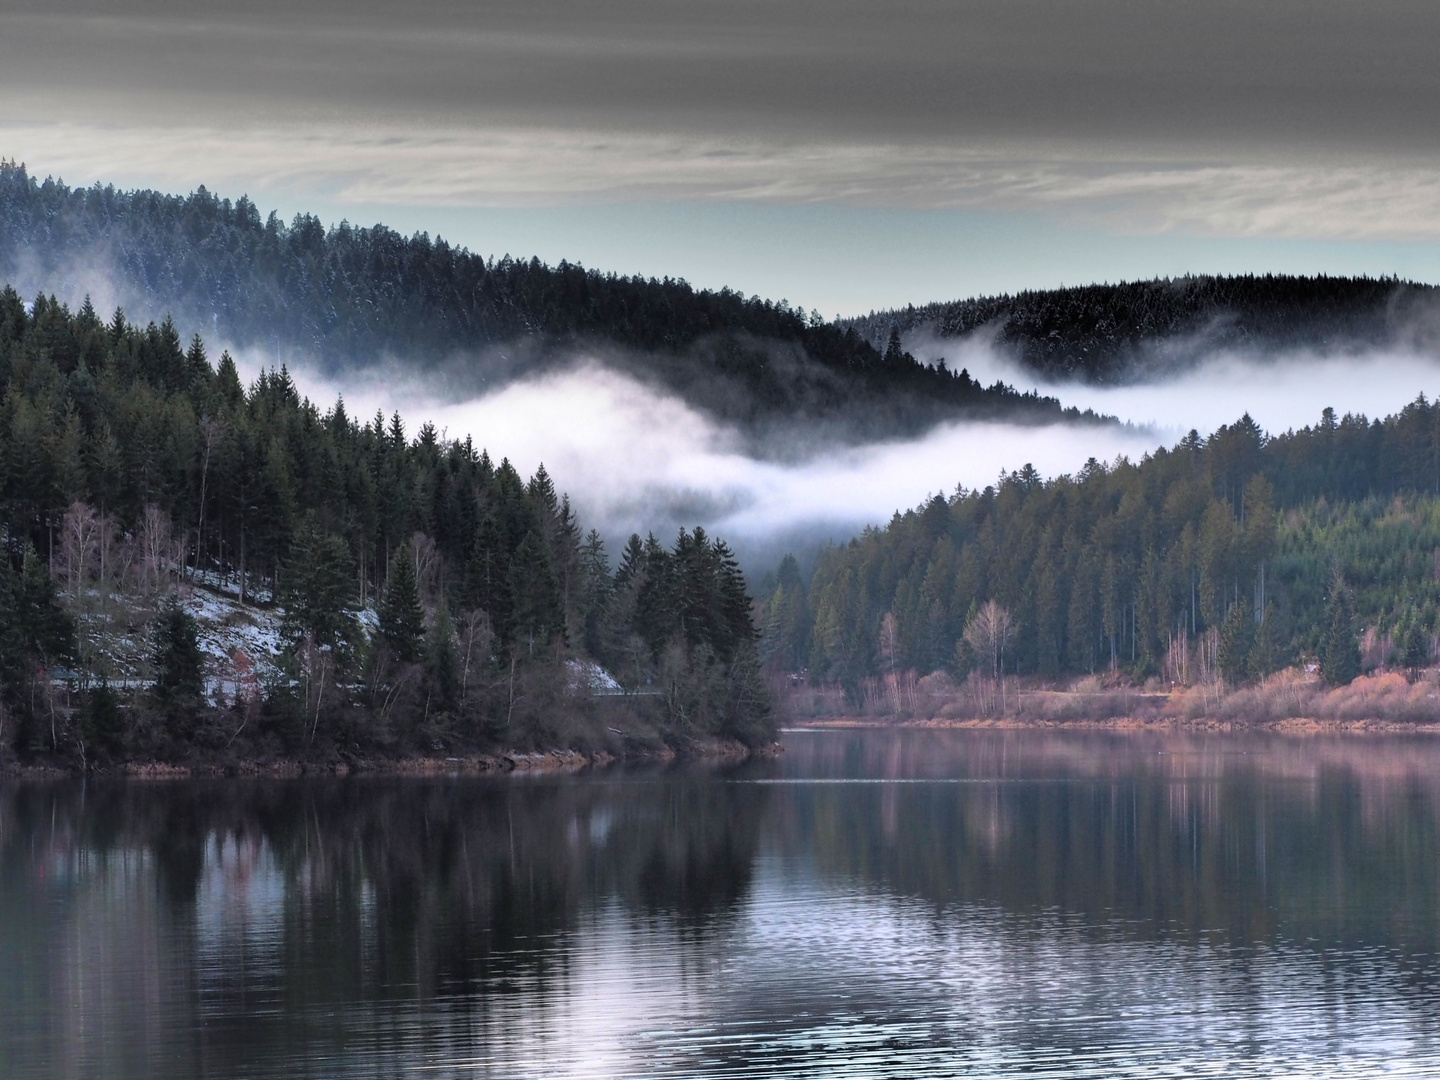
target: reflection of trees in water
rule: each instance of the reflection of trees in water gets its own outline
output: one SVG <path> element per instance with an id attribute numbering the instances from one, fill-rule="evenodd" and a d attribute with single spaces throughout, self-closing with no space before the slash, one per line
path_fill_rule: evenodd
<path id="1" fill-rule="evenodd" d="M 703 919 L 736 906 L 749 886 L 764 793 L 696 778 L 598 783 L 537 779 L 525 781 L 413 780 L 305 781 L 19 786 L 0 793 L 0 842 L 7 862 L 37 845 L 102 859 L 114 849 L 144 850 L 153 857 L 158 880 L 172 904 L 191 902 L 221 839 L 265 845 L 283 877 L 288 901 L 308 910 L 358 908 L 364 892 L 390 934 L 425 934 L 441 923 L 487 932 L 482 944 L 493 951 L 518 939 L 567 928 L 595 893 L 613 892 L 641 910 Z"/>
<path id="2" fill-rule="evenodd" d="M 607 860 L 606 868 L 613 876 L 613 888 L 635 907 L 654 913 L 670 913 L 687 926 L 701 927 L 718 915 L 733 914 L 749 890 L 766 792 L 751 788 L 693 779 L 687 782 L 662 784 L 645 799 L 622 801 L 618 807 L 624 818 L 615 824 L 623 837 L 634 829 L 633 835 L 647 839 L 637 846 L 622 838 L 616 853 L 620 858 Z"/>
<path id="3" fill-rule="evenodd" d="M 305 1037 L 305 1008 L 468 994 L 491 997 L 534 992 L 566 977 L 578 924 L 614 896 L 631 915 L 704 935 L 730 921 L 749 888 L 765 795 L 701 777 L 657 778 L 646 780 L 337 780 L 18 786 L 0 792 L 0 934 L 13 968 L 0 1002 L 19 1001 L 34 985 L 90 963 L 119 964 L 141 980 L 171 989 L 206 1019 L 208 1043 L 255 1063 Z M 111 1017 L 125 1012 L 118 986 L 89 1011 Z M 65 953 L 62 942 L 91 938 L 89 958 Z M 106 866 L 127 867 L 119 879 L 107 875 Z M 74 921 L 88 903 L 91 915 L 83 926 Z M 55 885 L 55 867 L 65 867 L 63 885 Z M 145 939 L 132 956 L 116 952 Z M 188 1041 L 182 1022 L 174 1038 Z"/>
<path id="4" fill-rule="evenodd" d="M 792 853 L 812 845 L 821 868 L 936 903 L 997 902 L 1014 911 L 1051 907 L 1104 920 L 1131 920 L 1131 932 L 1195 938 L 1214 930 L 1236 943 L 1312 939 L 1326 946 L 1364 942 L 1434 950 L 1440 936 L 1440 740 L 1406 739 L 1081 735 L 1071 732 L 838 732 L 792 740 L 786 770 L 800 775 L 884 777 L 958 782 L 797 786 L 773 813 L 779 843 Z"/>

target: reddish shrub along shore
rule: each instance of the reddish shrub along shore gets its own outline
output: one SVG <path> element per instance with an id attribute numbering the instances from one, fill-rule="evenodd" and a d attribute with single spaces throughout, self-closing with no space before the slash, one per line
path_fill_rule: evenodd
<path id="1" fill-rule="evenodd" d="M 1347 685 L 1331 687 L 1317 675 L 1291 667 L 1271 675 L 1257 685 L 1229 689 L 1221 682 L 1169 688 L 1153 683 L 1142 687 L 1101 677 L 1089 677 L 1061 686 L 1010 678 L 1003 687 L 996 680 L 971 678 L 958 684 L 942 673 L 911 680 L 897 678 L 890 694 L 864 696 L 858 707 L 837 689 L 805 688 L 787 696 L 788 722 L 911 723 L 930 726 L 1119 725 L 1151 724 L 1250 727 L 1358 727 L 1370 730 L 1412 730 L 1440 724 L 1440 672 L 1429 669 L 1413 680 L 1395 670 L 1360 676 Z"/>

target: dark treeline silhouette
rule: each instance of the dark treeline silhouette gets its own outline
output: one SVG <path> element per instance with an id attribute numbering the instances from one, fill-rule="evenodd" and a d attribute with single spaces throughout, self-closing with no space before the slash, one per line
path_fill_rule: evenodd
<path id="1" fill-rule="evenodd" d="M 1202 276 L 1032 291 L 884 311 L 840 322 L 873 343 L 885 342 L 892 332 L 927 328 L 940 337 L 963 337 L 990 328 L 997 343 L 1036 370 L 1050 376 L 1075 376 L 1104 381 L 1123 377 L 1145 367 L 1184 362 L 1219 348 L 1265 351 L 1287 348 L 1350 350 L 1394 344 L 1434 344 L 1440 331 L 1440 291 L 1435 286 L 1385 279 L 1268 275 Z"/>
<path id="2" fill-rule="evenodd" d="M 0 558 L 0 747 L 97 757 L 184 756 L 192 752 L 311 753 L 515 744 L 553 746 L 606 740 L 595 697 L 598 661 L 639 696 L 615 694 L 642 715 L 637 737 L 661 741 L 722 734 L 755 742 L 770 731 L 745 582 L 727 546 L 696 527 L 669 545 L 633 537 L 614 570 L 599 534 L 584 531 L 542 467 L 527 481 L 466 441 L 442 440 L 428 423 L 410 438 L 398 414 L 358 423 L 339 402 L 327 413 L 299 396 L 285 369 L 267 371 L 246 389 L 228 353 L 213 366 L 198 335 L 186 347 L 171 321 L 136 328 L 119 312 L 104 323 L 87 303 L 76 313 L 42 296 L 30 308 L 9 288 L 0 292 L 0 501 L 7 558 Z M 210 707 L 193 618 L 173 601 L 180 585 L 233 590 L 241 600 L 282 606 L 283 674 L 270 685 L 247 690 L 247 670 L 232 671 L 226 709 Z M 70 707 L 56 701 L 56 664 L 80 692 Z M 115 681 L 143 676 L 145 691 L 116 695 Z"/>
<path id="3" fill-rule="evenodd" d="M 1326 411 L 1317 425 L 1268 438 L 1248 416 L 1203 438 L 1196 433 L 1135 463 L 1122 459 L 1108 467 L 1092 459 L 1079 474 L 1044 482 L 1029 465 L 984 489 L 933 500 L 823 554 L 808 582 L 792 558 L 763 584 L 766 659 L 775 667 L 857 687 L 861 680 L 900 671 L 966 671 L 974 665 L 1045 677 L 1106 671 L 1185 684 L 1214 674 L 1237 686 L 1309 657 L 1333 684 L 1349 683 L 1365 666 L 1427 667 L 1433 658 L 1440 576 L 1440 405 L 1420 399 L 1383 421 Z"/>
<path id="4" fill-rule="evenodd" d="M 288 225 L 243 197 L 233 202 L 201 189 L 186 197 L 97 186 L 76 190 L 51 179 L 39 183 L 20 165 L 0 163 L 0 280 L 35 279 L 49 289 L 81 295 L 99 275 L 132 310 L 173 315 L 227 344 L 316 359 L 333 371 L 390 359 L 444 369 L 477 390 L 567 359 L 580 345 L 614 366 L 663 384 L 714 415 L 750 426 L 802 417 L 839 420 L 864 432 L 913 430 L 959 411 L 1001 408 L 1014 417 L 1077 415 L 1054 400 L 996 385 L 984 388 L 965 373 L 919 363 L 897 345 L 876 347 L 856 334 L 789 306 L 730 291 L 697 290 L 682 280 L 617 276 L 566 262 L 550 267 L 536 259 L 486 258 L 422 233 L 407 238 L 384 226 L 327 228 L 313 216 L 298 215 Z"/>

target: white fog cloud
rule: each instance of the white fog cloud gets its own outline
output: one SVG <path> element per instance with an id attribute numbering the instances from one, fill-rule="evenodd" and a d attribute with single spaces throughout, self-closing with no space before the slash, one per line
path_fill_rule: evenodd
<path id="1" fill-rule="evenodd" d="M 982 338 L 939 340 L 921 332 L 906 343 L 916 356 L 930 361 L 943 355 L 952 367 L 964 367 L 987 384 L 998 378 L 1023 390 L 1033 389 L 1059 398 L 1065 404 L 1111 416 L 1154 431 L 1156 440 L 1172 444 L 1192 428 L 1204 435 L 1248 412 L 1266 430 L 1275 434 L 1315 423 L 1324 407 L 1333 407 L 1338 414 L 1359 413 L 1375 419 L 1397 412 L 1423 392 L 1430 399 L 1440 394 L 1440 357 L 1418 351 L 1378 350 L 1356 355 L 1329 355 L 1313 351 L 1289 351 L 1261 357 L 1234 351 L 1216 351 L 1176 374 L 1119 387 L 1040 379 L 994 350 Z"/>
<path id="2" fill-rule="evenodd" d="M 417 381 L 408 385 L 391 377 L 347 377 L 343 385 L 291 368 L 299 388 L 326 409 L 342 391 L 349 415 L 363 417 L 399 409 L 413 431 L 427 418 L 452 438 L 471 437 L 497 460 L 506 456 L 527 476 L 543 461 L 561 489 L 570 493 L 585 521 L 613 537 L 652 529 L 663 535 L 679 525 L 703 524 L 738 543 L 752 547 L 778 535 L 812 534 L 841 539 L 935 494 L 994 483 L 1000 472 L 1031 463 L 1045 476 L 1074 471 L 1092 456 L 1109 461 L 1121 454 L 1137 456 L 1157 445 L 1152 434 L 1112 427 L 961 422 L 941 425 L 922 437 L 843 448 L 830 445 L 783 462 L 752 457 L 740 435 L 672 397 L 592 362 L 581 360 L 566 370 L 520 381 L 474 400 L 442 402 Z M 242 366 L 252 377 L 264 360 L 241 353 Z"/>
<path id="3" fill-rule="evenodd" d="M 584 522 L 615 539 L 634 530 L 667 534 L 679 525 L 703 524 L 748 550 L 768 549 L 778 537 L 846 538 L 868 524 L 880 524 L 936 493 L 983 486 L 1029 463 L 1047 478 L 1077 471 L 1091 456 L 1108 463 L 1123 454 L 1134 460 L 1196 428 L 1204 434 L 1248 411 L 1268 431 L 1313 424 L 1324 406 L 1378 416 L 1396 411 L 1419 394 L 1440 391 L 1440 364 L 1421 356 L 1378 354 L 1356 359 L 1295 354 L 1265 363 L 1221 353 L 1172 381 L 1116 388 L 1041 385 L 1067 402 L 1132 421 L 1132 427 L 1079 424 L 1024 425 L 970 421 L 944 423 L 920 437 L 844 447 L 823 444 L 780 460 L 761 458 L 740 434 L 677 399 L 581 356 L 565 369 L 518 381 L 483 396 L 449 401 L 419 378 L 396 378 L 394 372 L 346 377 L 343 384 L 291 367 L 299 387 L 325 409 L 342 393 L 352 417 L 399 409 L 412 434 L 427 418 L 451 438 L 471 437 L 497 460 L 507 456 L 527 477 L 542 462 L 575 502 Z M 1026 385 L 1019 373 L 982 344 L 941 343 L 950 361 L 990 380 L 998 377 Z M 242 352 L 242 366 L 253 376 L 264 358 Z"/>

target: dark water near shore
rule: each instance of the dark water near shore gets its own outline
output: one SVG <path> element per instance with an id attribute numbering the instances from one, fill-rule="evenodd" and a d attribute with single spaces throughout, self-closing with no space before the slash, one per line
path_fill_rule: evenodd
<path id="1" fill-rule="evenodd" d="M 1375 1076 L 1440 1076 L 1440 739 L 849 731 L 788 733 L 784 758 L 727 770 L 609 771 L 578 777 L 19 784 L 0 787 L 0 1077 L 46 1077 Z"/>

